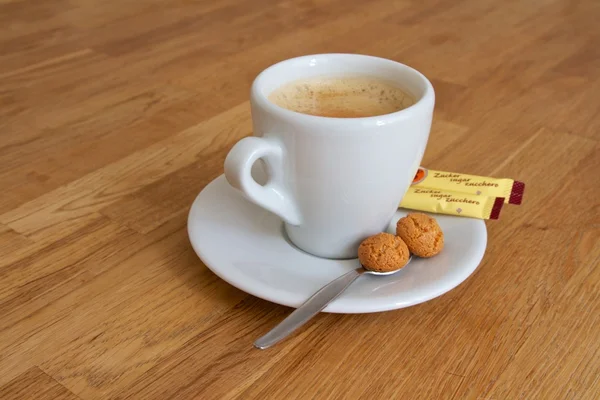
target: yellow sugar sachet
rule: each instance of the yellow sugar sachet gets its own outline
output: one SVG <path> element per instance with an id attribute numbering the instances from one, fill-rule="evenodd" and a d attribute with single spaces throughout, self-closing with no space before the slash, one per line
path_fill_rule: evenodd
<path id="1" fill-rule="evenodd" d="M 416 186 L 411 186 L 400 203 L 400 207 L 409 209 L 442 214 L 454 215 L 484 219 L 498 219 L 501 210 L 504 203 L 504 198 L 487 196 L 430 188 L 423 188 Z"/>
<path id="2" fill-rule="evenodd" d="M 523 182 L 512 180 L 514 179 L 502 179 L 447 172 L 437 171 L 420 167 L 417 172 L 413 181 L 412 187 L 431 188 L 491 197 L 499 197 L 504 198 L 504 203 L 515 204 L 521 204 L 525 185 Z"/>

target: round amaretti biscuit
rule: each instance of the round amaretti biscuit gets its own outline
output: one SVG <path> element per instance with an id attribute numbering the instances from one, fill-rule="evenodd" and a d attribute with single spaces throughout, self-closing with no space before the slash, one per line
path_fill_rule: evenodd
<path id="1" fill-rule="evenodd" d="M 411 253 L 420 257 L 432 257 L 439 253 L 444 248 L 444 238 L 442 230 L 435 219 L 423 213 L 411 213 L 397 221 L 396 229 L 397 234 L 406 244 Z"/>
<path id="2" fill-rule="evenodd" d="M 360 244 L 358 252 L 359 260 L 365 269 L 377 272 L 388 272 L 398 270 L 406 265 L 410 256 L 409 249 L 402 239 L 394 235 L 387 233 L 380 233 L 366 239 Z"/>

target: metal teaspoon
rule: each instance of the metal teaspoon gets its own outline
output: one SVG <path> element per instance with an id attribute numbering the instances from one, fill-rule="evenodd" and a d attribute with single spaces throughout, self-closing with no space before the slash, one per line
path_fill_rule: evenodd
<path id="1" fill-rule="evenodd" d="M 306 323 L 325 308 L 326 306 L 340 295 L 358 278 L 363 274 L 367 274 L 379 276 L 385 276 L 395 274 L 411 262 L 412 258 L 411 256 L 406 264 L 397 270 L 385 272 L 378 272 L 367 270 L 362 266 L 347 273 L 337 278 L 324 286 L 281 322 L 266 334 L 255 341 L 254 346 L 259 349 L 266 349 L 281 341 Z"/>

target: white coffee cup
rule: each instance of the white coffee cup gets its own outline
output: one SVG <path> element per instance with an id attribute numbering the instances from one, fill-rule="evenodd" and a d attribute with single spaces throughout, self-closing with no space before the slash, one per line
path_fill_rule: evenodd
<path id="1" fill-rule="evenodd" d="M 435 98 L 433 87 L 426 77 L 410 67 L 387 59 L 355 54 L 321 54 L 299 57 L 280 62 L 268 68 L 257 76 L 251 88 L 251 105 L 254 135 L 240 140 L 229 153 L 225 162 L 225 175 L 230 184 L 244 193 L 249 200 L 283 218 L 288 237 L 298 248 L 317 256 L 331 258 L 352 258 L 357 256 L 358 244 L 367 237 L 385 230 L 416 173 L 424 153 L 430 131 Z M 329 118 L 298 113 L 278 106 L 268 100 L 269 94 L 286 83 L 316 76 L 341 76 L 345 75 L 365 75 L 393 82 L 416 98 L 416 103 L 408 108 L 386 115 L 361 118 Z M 257 183 L 251 173 L 253 164 L 261 158 L 265 161 L 269 178 L 264 186 Z"/>

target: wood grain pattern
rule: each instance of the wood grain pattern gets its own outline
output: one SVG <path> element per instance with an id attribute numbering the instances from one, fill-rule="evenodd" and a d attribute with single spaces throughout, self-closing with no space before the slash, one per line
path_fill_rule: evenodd
<path id="1" fill-rule="evenodd" d="M 8 400 L 19 400 L 29 398 L 43 400 L 78 400 L 80 399 L 37 367 L 33 367 L 20 375 L 10 382 L 0 387 L 0 398 Z"/>
<path id="2" fill-rule="evenodd" d="M 0 399 L 77 399 L 391 399 L 594 399 L 600 397 L 600 114 L 600 2 L 593 0 L 508 1 L 478 0 L 372 0 L 170 1 L 0 0 L 0 10 L 0 300 Z M 195 195 L 221 172 L 227 149 L 252 131 L 247 92 L 255 75 L 277 60 L 316 52 L 353 52 L 377 55 L 410 64 L 430 77 L 438 97 L 430 142 L 423 164 L 437 169 L 514 178 L 528 182 L 525 204 L 504 209 L 501 221 L 488 223 L 489 247 L 479 270 L 458 288 L 430 302 L 402 310 L 370 315 L 320 315 L 296 336 L 269 351 L 254 350 L 250 344 L 290 310 L 252 297 L 218 279 L 197 258 L 186 239 L 186 214 Z"/>

